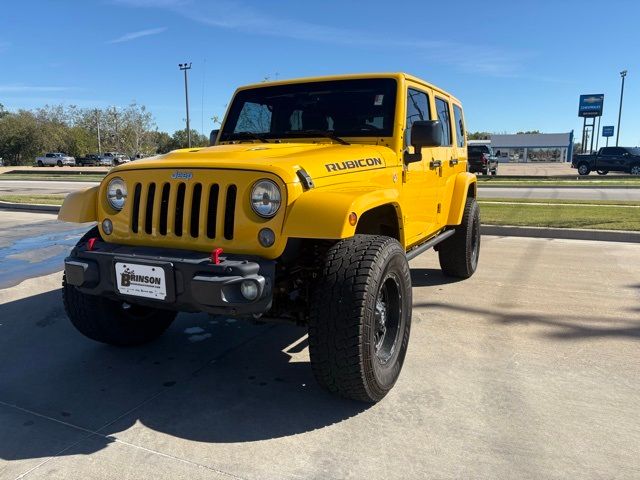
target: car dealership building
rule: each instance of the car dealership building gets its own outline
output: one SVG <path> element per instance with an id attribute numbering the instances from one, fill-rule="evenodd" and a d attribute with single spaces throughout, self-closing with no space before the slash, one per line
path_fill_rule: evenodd
<path id="1" fill-rule="evenodd" d="M 573 154 L 573 131 L 566 133 L 534 134 L 492 134 L 488 140 L 469 140 L 468 144 L 485 144 L 491 146 L 495 155 L 501 163 L 552 162 L 570 162 Z"/>

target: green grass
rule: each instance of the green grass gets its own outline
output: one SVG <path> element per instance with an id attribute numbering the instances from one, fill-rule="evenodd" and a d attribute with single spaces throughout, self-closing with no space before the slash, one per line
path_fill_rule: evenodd
<path id="1" fill-rule="evenodd" d="M 93 172 L 86 174 L 59 174 L 47 172 L 43 172 L 40 174 L 18 174 L 20 173 L 4 174 L 0 174 L 0 181 L 5 180 L 22 180 L 45 181 L 82 181 L 80 182 L 94 181 L 98 182 L 102 180 L 106 174 L 93 173 Z"/>
<path id="2" fill-rule="evenodd" d="M 603 206 L 528 205 L 527 203 L 509 204 L 484 204 L 480 202 L 482 224 L 544 227 L 557 228 L 591 229 L 612 230 L 625 230 L 640 231 L 640 210 L 633 208 L 614 208 Z"/>
<path id="3" fill-rule="evenodd" d="M 542 203 L 546 204 L 591 205 L 605 205 L 628 206 L 640 206 L 640 202 L 636 201 L 612 200 L 572 200 L 523 198 L 486 198 L 482 197 L 477 201 L 481 204 L 487 202 L 521 203 Z"/>
<path id="4" fill-rule="evenodd" d="M 527 178 L 505 178 L 495 177 L 493 178 L 478 176 L 478 182 L 481 187 L 518 187 L 539 186 L 554 187 L 558 186 L 581 187 L 587 188 L 592 187 L 636 187 L 640 188 L 640 177 L 616 178 L 607 179 L 603 177 L 574 178 L 568 177 L 544 178 L 537 179 L 529 177 Z"/>
<path id="5" fill-rule="evenodd" d="M 15 203 L 36 204 L 57 205 L 61 205 L 63 201 L 66 196 L 65 194 L 44 194 L 42 195 L 0 195 L 0 201 L 10 202 Z"/>

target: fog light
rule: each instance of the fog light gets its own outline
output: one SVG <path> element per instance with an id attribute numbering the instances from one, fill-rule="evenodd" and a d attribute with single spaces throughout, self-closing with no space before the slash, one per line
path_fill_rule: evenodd
<path id="1" fill-rule="evenodd" d="M 113 228 L 112 221 L 109 219 L 104 219 L 102 223 L 102 228 L 103 232 L 107 235 L 109 235 L 113 232 Z"/>
<path id="2" fill-rule="evenodd" d="M 258 297 L 259 291 L 258 285 L 255 281 L 246 280 L 241 283 L 240 287 L 241 293 L 247 300 L 252 301 Z"/>
<path id="3" fill-rule="evenodd" d="M 275 234 L 270 228 L 264 228 L 259 231 L 258 239 L 260 244 L 264 247 L 271 247 L 275 242 Z"/>

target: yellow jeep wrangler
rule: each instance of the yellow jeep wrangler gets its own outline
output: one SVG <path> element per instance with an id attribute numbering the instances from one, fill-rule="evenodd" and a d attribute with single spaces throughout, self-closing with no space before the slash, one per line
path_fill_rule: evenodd
<path id="1" fill-rule="evenodd" d="M 446 92 L 413 76 L 398 73 L 335 76 L 263 83 L 240 88 L 236 92 L 219 131 L 212 132 L 212 147 L 179 150 L 113 168 L 99 186 L 67 196 L 58 218 L 72 222 L 97 222 L 66 258 L 63 285 L 65 310 L 75 327 L 88 338 L 115 345 L 134 345 L 152 340 L 164 332 L 180 310 L 265 320 L 284 320 L 308 326 L 311 365 L 318 382 L 329 391 L 367 402 L 380 401 L 396 382 L 406 354 L 410 330 L 412 306 L 411 276 L 407 261 L 435 246 L 444 274 L 467 279 L 476 270 L 480 245 L 479 211 L 476 201 L 476 177 L 468 172 L 464 120 L 461 103 Z"/>

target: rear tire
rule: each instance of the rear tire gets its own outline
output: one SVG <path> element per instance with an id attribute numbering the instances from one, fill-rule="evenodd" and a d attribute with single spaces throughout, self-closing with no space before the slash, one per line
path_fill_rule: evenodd
<path id="1" fill-rule="evenodd" d="M 640 175 L 640 164 L 636 164 L 631 167 L 630 172 L 631 175 Z"/>
<path id="2" fill-rule="evenodd" d="M 448 276 L 462 278 L 469 278 L 475 273 L 479 259 L 481 238 L 479 208 L 475 198 L 467 198 L 461 224 L 457 226 L 453 235 L 438 245 L 439 260 L 441 268 L 444 274 Z"/>
<path id="3" fill-rule="evenodd" d="M 58 160 L 56 163 L 58 167 L 63 167 L 63 164 L 61 160 Z"/>
<path id="4" fill-rule="evenodd" d="M 42 161 L 38 160 L 37 162 L 37 166 L 39 167 L 43 167 L 44 165 Z"/>
<path id="5" fill-rule="evenodd" d="M 404 250 L 398 241 L 389 237 L 372 235 L 357 235 L 339 242 L 329 249 L 322 260 L 320 274 L 312 295 L 309 322 L 309 346 L 312 370 L 319 384 L 328 391 L 355 400 L 372 403 L 381 400 L 393 387 L 400 373 L 406 354 L 410 332 L 412 303 L 410 271 Z"/>
<path id="6" fill-rule="evenodd" d="M 586 163 L 582 163 L 578 165 L 578 171 L 579 175 L 589 175 L 590 171 L 589 165 Z"/>

